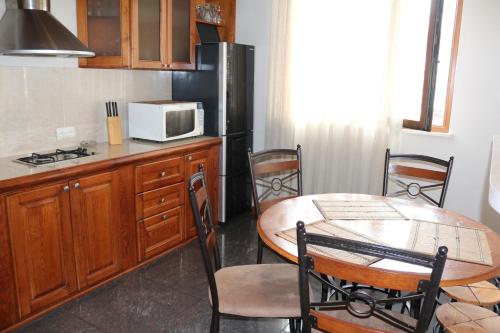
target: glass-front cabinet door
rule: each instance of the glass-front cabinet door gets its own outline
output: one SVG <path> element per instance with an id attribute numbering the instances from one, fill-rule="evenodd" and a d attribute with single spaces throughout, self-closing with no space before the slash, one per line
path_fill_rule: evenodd
<path id="1" fill-rule="evenodd" d="M 165 0 L 132 0 L 131 16 L 132 38 L 132 68 L 162 68 L 165 58 L 162 51 L 165 47 L 166 19 L 165 14 L 167 10 Z"/>
<path id="2" fill-rule="evenodd" d="M 193 34 L 195 25 L 194 18 L 194 8 L 192 0 L 132 0 L 131 17 L 132 43 L 132 68 L 178 69 L 194 69 L 194 43 Z"/>
<path id="3" fill-rule="evenodd" d="M 78 28 L 78 38 L 85 44 L 97 55 L 93 58 L 80 58 L 79 63 L 81 67 L 129 67 L 129 0 L 77 0 Z"/>
<path id="4" fill-rule="evenodd" d="M 168 46 L 169 52 L 168 65 L 173 69 L 194 69 L 195 43 L 194 44 L 195 32 L 195 10 L 194 1 L 190 0 L 169 0 L 170 3 L 171 15 L 169 15 L 170 26 L 171 26 Z"/>

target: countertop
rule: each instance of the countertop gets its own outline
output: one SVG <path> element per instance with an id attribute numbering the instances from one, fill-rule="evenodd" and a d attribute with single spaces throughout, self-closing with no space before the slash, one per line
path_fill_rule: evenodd
<path id="1" fill-rule="evenodd" d="M 493 139 L 492 148 L 491 163 L 490 168 L 489 191 L 489 203 L 496 211 L 500 213 L 500 136 L 495 136 Z"/>
<path id="2" fill-rule="evenodd" d="M 30 166 L 13 161 L 19 157 L 28 156 L 28 154 L 0 158 L 0 182 L 32 175 L 47 173 L 58 171 L 62 172 L 69 168 L 110 160 L 118 159 L 135 155 L 170 149 L 179 148 L 186 145 L 201 143 L 208 140 L 218 140 L 213 137 L 202 136 L 192 138 L 176 140 L 163 143 L 157 143 L 149 141 L 127 139 L 120 145 L 110 145 L 106 142 L 87 147 L 89 152 L 94 152 L 97 154 L 86 157 L 37 166 Z M 60 148 L 76 148 L 74 147 L 57 147 Z"/>

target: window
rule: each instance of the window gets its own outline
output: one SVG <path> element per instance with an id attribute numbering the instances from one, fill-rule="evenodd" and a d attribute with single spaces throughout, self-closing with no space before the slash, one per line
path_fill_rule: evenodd
<path id="1" fill-rule="evenodd" d="M 402 96 L 407 107 L 404 118 L 403 127 L 427 131 L 448 132 L 451 114 L 455 68 L 457 56 L 463 0 L 429 0 L 425 1 L 402 1 L 400 5 L 400 31 L 407 33 L 405 38 L 412 47 L 404 48 L 413 54 L 405 57 L 406 61 L 398 66 L 408 66 L 418 69 L 404 79 L 409 84 L 414 84 L 416 89 L 412 90 L 411 96 Z M 431 14 L 426 23 L 424 15 L 418 15 L 426 12 Z M 413 37 L 407 38 L 409 33 L 413 34 Z M 425 34 L 428 38 L 422 38 Z"/>

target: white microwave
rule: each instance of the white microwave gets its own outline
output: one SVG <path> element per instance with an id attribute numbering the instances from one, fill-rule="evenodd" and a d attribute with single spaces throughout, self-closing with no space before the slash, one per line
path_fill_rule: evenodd
<path id="1" fill-rule="evenodd" d="M 192 102 L 164 101 L 150 101 L 129 103 L 128 107 L 129 117 L 129 136 L 132 138 L 150 140 L 160 142 L 203 135 L 204 131 L 204 112 L 201 103 Z"/>

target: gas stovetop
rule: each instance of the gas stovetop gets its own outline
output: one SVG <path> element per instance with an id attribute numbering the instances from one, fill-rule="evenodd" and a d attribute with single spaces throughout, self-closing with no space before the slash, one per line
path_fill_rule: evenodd
<path id="1" fill-rule="evenodd" d="M 57 149 L 53 152 L 45 153 L 32 153 L 31 156 L 24 157 L 14 160 L 17 162 L 34 166 L 38 165 L 42 165 L 52 163 L 84 157 L 88 156 L 95 155 L 95 152 L 88 152 L 86 148 L 76 148 L 78 149 L 67 150 Z"/>

